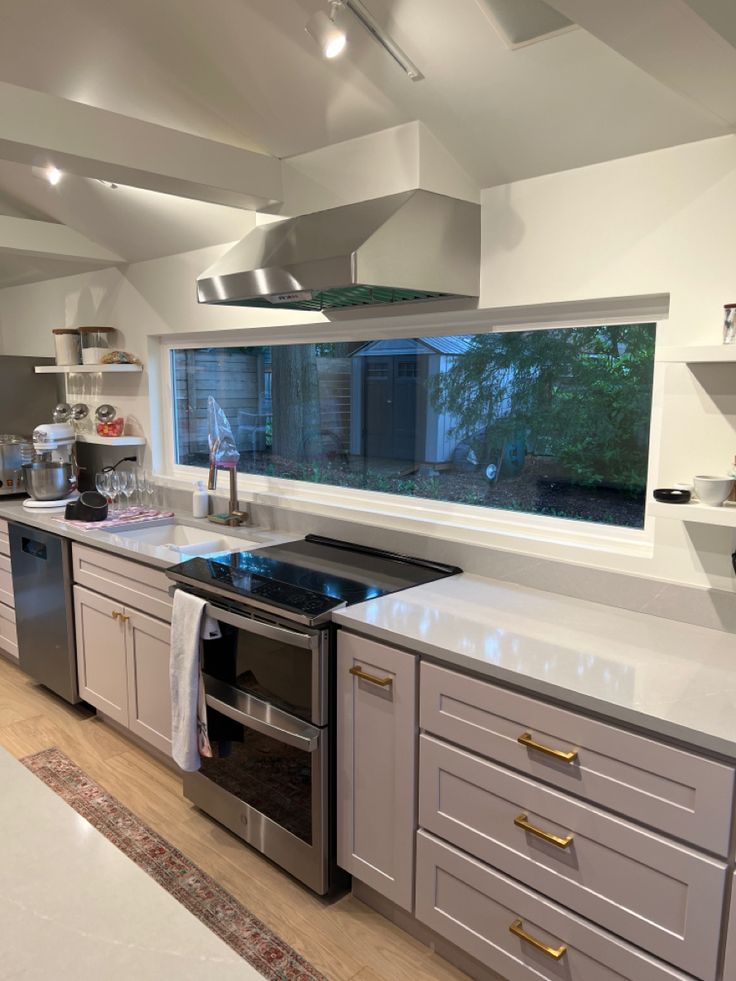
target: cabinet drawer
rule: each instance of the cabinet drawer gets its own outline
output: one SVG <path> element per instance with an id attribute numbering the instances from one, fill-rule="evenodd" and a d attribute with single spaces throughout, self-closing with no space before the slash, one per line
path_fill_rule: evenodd
<path id="1" fill-rule="evenodd" d="M 9 537 L 8 530 L 8 525 L 6 521 L 0 519 L 0 555 L 6 556 L 10 555 Z"/>
<path id="2" fill-rule="evenodd" d="M 14 607 L 14 596 L 10 557 L 0 553 L 0 602 L 9 606 Z"/>
<path id="3" fill-rule="evenodd" d="M 503 875 L 420 830 L 417 836 L 417 882 L 416 915 L 418 919 L 509 981 L 677 981 L 687 981 L 685 975 L 633 948 Z M 509 928 L 520 920 L 525 934 L 556 951 L 566 948 L 557 960 L 510 932 Z"/>
<path id="4" fill-rule="evenodd" d="M 482 681 L 424 662 L 421 669 L 420 726 L 425 730 L 639 822 L 725 857 L 729 852 L 734 769 L 697 756 Z M 576 753 L 570 762 L 518 741 L 527 733 L 533 742 L 550 749 Z"/>
<path id="5" fill-rule="evenodd" d="M 723 977 L 724 981 L 732 981 L 736 976 L 736 874 L 733 875 L 732 880 L 731 902 L 727 931 L 727 939 Z"/>
<path id="6" fill-rule="evenodd" d="M 2 650 L 16 659 L 18 658 L 18 645 L 15 612 L 13 608 L 3 603 L 0 603 L 0 650 Z"/>
<path id="7" fill-rule="evenodd" d="M 715 977 L 725 879 L 725 865 L 464 751 L 425 735 L 420 738 L 419 825 L 622 937 L 697 976 L 710 981 Z"/>
<path id="8" fill-rule="evenodd" d="M 170 582 L 162 571 L 111 554 L 75 544 L 72 551 L 74 581 L 121 604 L 128 605 L 170 623 L 173 602 L 168 593 Z"/>

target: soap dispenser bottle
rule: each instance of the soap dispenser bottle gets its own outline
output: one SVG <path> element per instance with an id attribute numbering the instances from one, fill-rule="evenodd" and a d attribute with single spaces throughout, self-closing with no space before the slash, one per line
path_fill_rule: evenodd
<path id="1" fill-rule="evenodd" d="M 194 485 L 192 514 L 194 518 L 203 518 L 207 517 L 209 509 L 209 496 L 206 489 L 204 480 L 197 480 Z"/>

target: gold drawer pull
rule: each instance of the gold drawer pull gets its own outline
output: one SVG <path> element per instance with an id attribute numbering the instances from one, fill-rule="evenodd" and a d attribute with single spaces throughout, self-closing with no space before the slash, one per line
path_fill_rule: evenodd
<path id="1" fill-rule="evenodd" d="M 117 620 L 118 619 L 122 621 L 129 621 L 130 617 L 121 611 L 115 610 L 112 613 L 112 617 Z"/>
<path id="2" fill-rule="evenodd" d="M 557 948 L 546 945 L 530 935 L 523 928 L 523 921 L 517 918 L 509 927 L 509 932 L 521 940 L 555 960 L 560 960 L 566 953 L 568 948 L 564 944 Z"/>
<path id="3" fill-rule="evenodd" d="M 358 665 L 349 669 L 350 674 L 358 678 L 382 687 L 390 686 L 393 682 L 393 677 L 387 677 L 381 678 L 370 674 L 363 671 Z"/>
<path id="4" fill-rule="evenodd" d="M 523 813 L 514 819 L 514 825 L 519 828 L 537 837 L 562 849 L 568 848 L 575 837 L 571 834 L 565 837 L 558 836 L 544 830 L 530 823 L 527 814 Z"/>
<path id="5" fill-rule="evenodd" d="M 578 750 L 565 751 L 552 748 L 544 745 L 535 741 L 531 733 L 526 732 L 517 738 L 517 742 L 525 747 L 550 756 L 568 763 L 576 760 L 578 756 Z"/>

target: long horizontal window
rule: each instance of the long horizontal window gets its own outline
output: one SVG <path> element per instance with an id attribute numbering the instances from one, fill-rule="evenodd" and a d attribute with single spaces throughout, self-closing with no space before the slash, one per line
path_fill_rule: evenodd
<path id="1" fill-rule="evenodd" d="M 336 343 L 188 349 L 172 351 L 176 462 L 181 465 L 205 467 L 208 461 L 207 396 L 213 395 L 228 416 L 240 453 L 239 470 L 245 473 L 638 528 L 644 520 L 655 338 L 655 324 L 641 324 Z"/>

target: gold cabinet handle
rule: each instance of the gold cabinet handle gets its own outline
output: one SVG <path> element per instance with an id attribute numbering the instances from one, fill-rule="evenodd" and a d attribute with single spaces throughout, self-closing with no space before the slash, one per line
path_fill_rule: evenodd
<path id="1" fill-rule="evenodd" d="M 113 610 L 112 615 L 113 619 L 118 619 L 122 621 L 129 621 L 130 617 L 122 612 L 123 611 Z"/>
<path id="2" fill-rule="evenodd" d="M 531 733 L 526 732 L 517 738 L 517 742 L 525 747 L 552 757 L 559 760 L 570 763 L 576 760 L 578 756 L 578 750 L 565 751 L 552 748 L 535 741 Z"/>
<path id="3" fill-rule="evenodd" d="M 524 942 L 555 960 L 559 960 L 566 954 L 568 947 L 563 944 L 556 948 L 546 945 L 529 934 L 523 929 L 523 921 L 517 918 L 509 927 L 509 932 Z"/>
<path id="4" fill-rule="evenodd" d="M 358 678 L 383 687 L 390 686 L 393 682 L 393 677 L 378 677 L 365 672 L 358 666 L 356 666 L 349 669 L 350 674 Z"/>
<path id="5" fill-rule="evenodd" d="M 568 848 L 575 838 L 572 834 L 562 837 L 546 831 L 530 823 L 527 814 L 523 813 L 514 818 L 514 825 L 519 828 L 537 837 L 562 849 Z"/>

